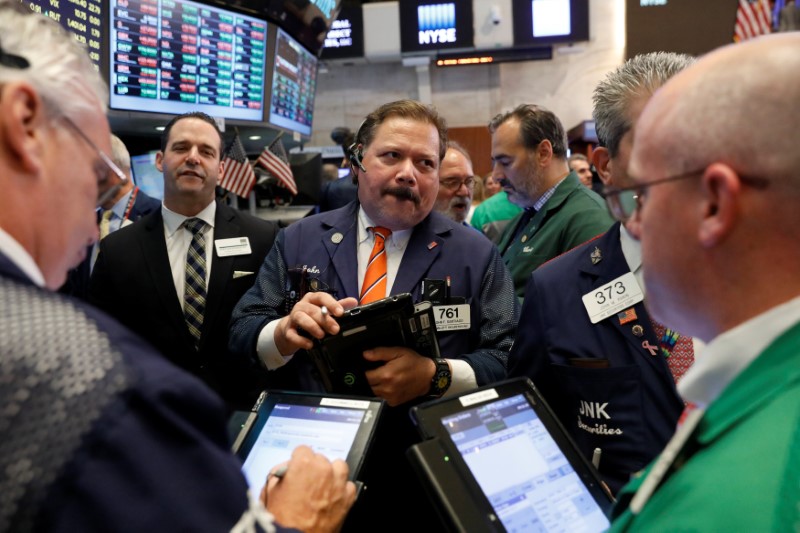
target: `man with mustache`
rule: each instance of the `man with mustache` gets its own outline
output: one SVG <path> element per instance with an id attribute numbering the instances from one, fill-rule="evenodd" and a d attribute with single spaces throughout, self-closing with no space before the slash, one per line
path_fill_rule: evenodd
<path id="1" fill-rule="evenodd" d="M 439 190 L 434 209 L 456 222 L 467 226 L 466 219 L 471 206 L 474 189 L 474 179 L 471 159 L 466 149 L 454 141 L 449 141 L 447 151 L 441 165 L 439 176 Z"/>
<path id="2" fill-rule="evenodd" d="M 521 105 L 511 111 L 497 116 L 489 124 L 492 140 L 493 177 L 501 183 L 511 202 L 525 210 L 509 222 L 498 244 L 505 262 L 512 274 L 517 296 L 523 299 L 529 275 L 543 263 L 606 231 L 613 224 L 601 197 L 582 185 L 576 173 L 570 171 L 567 161 L 567 135 L 558 117 L 550 111 L 535 105 Z"/>
<path id="3" fill-rule="evenodd" d="M 391 407 L 385 411 L 365 474 L 368 489 L 360 498 L 353 516 L 363 528 L 374 529 L 376 524 L 400 531 L 434 515 L 405 458 L 405 451 L 418 437 L 408 418 L 408 407 L 420 401 L 467 390 L 505 377 L 506 362 L 519 312 L 511 279 L 495 246 L 479 233 L 432 211 L 440 185 L 438 173 L 448 147 L 445 121 L 432 108 L 415 101 L 405 100 L 386 104 L 367 115 L 351 148 L 351 159 L 358 186 L 358 200 L 342 208 L 303 219 L 281 230 L 253 288 L 242 298 L 233 315 L 230 348 L 237 353 L 268 368 L 294 367 L 308 390 L 322 388 L 308 369 L 309 362 L 303 351 L 312 348 L 312 341 L 299 330 L 319 339 L 340 329 L 334 318 L 360 302 L 400 293 L 411 293 L 415 301 L 423 301 L 422 281 L 438 280 L 449 284 L 450 299 L 441 301 L 442 305 L 459 311 L 462 320 L 451 328 L 436 327 L 442 359 L 427 358 L 406 347 L 387 346 L 365 351 L 362 357 L 379 365 L 365 374 L 374 394 L 386 400 Z M 384 243 L 385 275 L 374 284 L 374 295 L 363 294 L 368 264 L 377 240 Z M 304 294 L 292 308 L 292 269 L 306 273 L 305 284 L 326 289 Z"/>
<path id="4" fill-rule="evenodd" d="M 173 118 L 163 132 L 155 164 L 164 174 L 164 201 L 162 207 L 129 227 L 123 228 L 103 239 L 90 283 L 90 301 L 106 311 L 149 341 L 174 363 L 198 376 L 219 393 L 231 408 L 249 409 L 267 383 L 267 374 L 257 366 L 239 365 L 227 352 L 228 323 L 235 304 L 254 281 L 255 275 L 274 240 L 277 230 L 274 224 L 235 210 L 215 200 L 215 190 L 222 168 L 223 140 L 215 121 L 205 113 L 193 112 Z M 204 241 L 195 260 L 202 260 L 202 275 L 196 266 L 187 269 L 187 258 L 198 245 L 189 226 L 193 218 L 203 222 L 197 238 Z M 198 303 L 187 303 L 186 298 L 199 297 Z M 194 282 L 203 286 L 194 293 Z M 187 281 L 187 276 L 195 276 L 194 281 Z"/>

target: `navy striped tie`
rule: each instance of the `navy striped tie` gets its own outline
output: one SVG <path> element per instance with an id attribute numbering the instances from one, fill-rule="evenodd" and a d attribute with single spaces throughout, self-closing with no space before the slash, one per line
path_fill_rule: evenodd
<path id="1" fill-rule="evenodd" d="M 197 218 L 191 218 L 184 221 L 183 226 L 194 235 L 187 253 L 185 269 L 184 314 L 188 329 L 195 341 L 195 348 L 199 348 L 206 300 L 206 271 L 205 236 L 203 232 L 206 226 L 205 222 Z"/>

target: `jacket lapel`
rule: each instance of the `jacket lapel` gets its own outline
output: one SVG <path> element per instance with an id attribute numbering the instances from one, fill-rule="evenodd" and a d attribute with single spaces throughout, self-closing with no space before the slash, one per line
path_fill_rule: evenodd
<path id="1" fill-rule="evenodd" d="M 336 295 L 338 299 L 348 296 L 358 297 L 359 293 L 358 281 L 357 250 L 357 218 L 358 202 L 351 202 L 346 209 L 332 211 L 329 216 L 323 217 L 322 226 L 321 243 L 327 253 L 337 277 L 338 286 L 344 290 Z"/>
<path id="2" fill-rule="evenodd" d="M 419 224 L 414 229 L 402 259 L 398 272 L 391 290 L 392 295 L 406 292 L 414 294 L 415 300 L 420 296 L 413 291 L 419 288 L 422 280 L 432 265 L 443 251 L 445 246 L 445 241 L 441 236 L 450 231 L 449 227 L 441 222 L 434 214 L 430 214 Z"/>
<path id="3" fill-rule="evenodd" d="M 614 280 L 630 271 L 621 248 L 620 235 L 620 224 L 616 223 L 605 233 L 590 243 L 583 251 L 585 257 L 581 258 L 580 269 L 582 273 L 581 290 L 584 295 Z M 661 364 L 658 352 L 654 357 L 642 343 L 647 342 L 653 346 L 658 346 L 658 340 L 649 316 L 643 302 L 639 302 L 633 306 L 636 316 L 635 320 L 622 324 L 617 316 L 611 316 L 602 320 L 615 330 L 643 357 L 653 366 L 662 373 L 667 365 Z M 641 332 L 638 336 L 634 331 Z M 641 329 L 635 327 L 640 325 Z"/>
<path id="4" fill-rule="evenodd" d="M 218 318 L 221 300 L 229 283 L 232 279 L 233 267 L 237 256 L 218 257 L 214 242 L 206 242 L 207 254 L 212 256 L 211 269 L 207 291 L 206 303 L 200 344 L 205 343 L 208 331 L 213 331 L 213 325 Z M 224 239 L 242 236 L 236 211 L 217 201 L 214 232 L 214 239 Z"/>
<path id="5" fill-rule="evenodd" d="M 193 343 L 187 328 L 178 296 L 175 289 L 164 234 L 164 226 L 160 208 L 142 219 L 143 225 L 142 229 L 143 233 L 140 243 L 142 258 L 154 284 L 156 292 L 161 300 L 166 318 L 171 322 L 175 331 L 183 331 L 186 343 Z"/>

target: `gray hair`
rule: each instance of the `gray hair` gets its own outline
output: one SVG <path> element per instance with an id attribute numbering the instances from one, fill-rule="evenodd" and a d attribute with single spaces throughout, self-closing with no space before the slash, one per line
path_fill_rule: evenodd
<path id="1" fill-rule="evenodd" d="M 35 14 L 21 6 L 19 0 L 0 0 L 0 45 L 4 52 L 24 57 L 30 65 L 26 68 L 16 68 L 0 65 L 0 84 L 23 80 L 33 86 L 41 98 L 48 113 L 54 118 L 66 115 L 77 115 L 87 112 L 98 112 L 98 105 L 105 111 L 108 98 L 107 88 L 90 59 L 86 48 L 79 43 L 57 23 L 48 17 Z"/>
<path id="2" fill-rule="evenodd" d="M 124 143 L 120 138 L 113 134 L 111 136 L 111 144 L 112 150 L 111 157 L 115 164 L 124 172 L 128 175 L 130 173 L 131 165 L 130 155 L 128 150 Z"/>
<path id="3" fill-rule="evenodd" d="M 606 147 L 613 158 L 617 155 L 621 139 L 631 127 L 628 109 L 633 99 L 643 96 L 649 96 L 665 83 L 671 77 L 693 63 L 695 59 L 690 55 L 662 52 L 654 52 L 635 56 L 607 75 L 605 79 L 598 84 L 593 93 L 593 116 L 600 145 Z"/>

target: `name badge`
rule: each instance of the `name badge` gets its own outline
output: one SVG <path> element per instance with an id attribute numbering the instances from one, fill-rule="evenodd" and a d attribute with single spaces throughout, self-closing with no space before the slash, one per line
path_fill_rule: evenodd
<path id="1" fill-rule="evenodd" d="M 447 305 L 433 306 L 436 329 L 438 332 L 460 330 L 465 330 L 470 328 L 470 308 L 469 304 L 460 304 L 456 305 Z"/>
<path id="2" fill-rule="evenodd" d="M 583 302 L 592 323 L 594 324 L 642 301 L 644 297 L 640 287 L 633 273 L 630 272 L 610 282 L 589 292 L 582 297 Z"/>
<path id="3" fill-rule="evenodd" d="M 236 238 L 220 239 L 215 240 L 215 244 L 216 252 L 218 257 L 223 257 L 243 255 L 248 255 L 252 253 L 248 237 L 234 237 Z"/>

